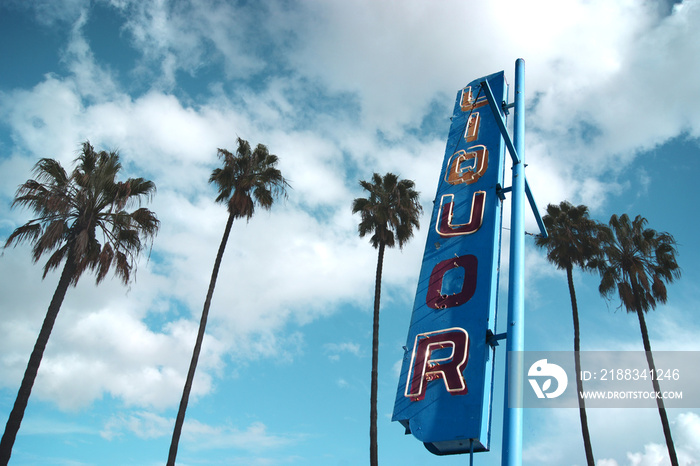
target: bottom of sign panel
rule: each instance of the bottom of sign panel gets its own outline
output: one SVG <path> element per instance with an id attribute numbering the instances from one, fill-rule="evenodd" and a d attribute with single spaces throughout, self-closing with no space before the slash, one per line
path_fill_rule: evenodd
<path id="1" fill-rule="evenodd" d="M 425 447 L 432 453 L 436 455 L 444 455 L 461 454 L 473 452 L 484 452 L 489 451 L 488 447 L 483 445 L 478 439 L 469 439 L 465 440 L 459 440 L 440 442 L 428 443 L 424 443 Z"/>

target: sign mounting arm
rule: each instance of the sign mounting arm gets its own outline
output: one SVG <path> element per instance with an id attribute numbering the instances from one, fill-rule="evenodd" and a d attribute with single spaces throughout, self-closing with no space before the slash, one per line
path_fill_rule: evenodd
<path id="1" fill-rule="evenodd" d="M 500 107 L 497 103 L 489 85 L 487 80 L 485 80 L 480 83 L 490 106 L 498 127 L 505 142 L 507 148 L 511 156 L 514 165 L 520 163 L 520 157 L 516 150 L 512 140 L 507 130 L 505 122 L 501 113 Z M 541 236 L 546 238 L 548 236 L 528 182 L 526 177 L 525 182 L 525 193 L 539 228 Z"/>

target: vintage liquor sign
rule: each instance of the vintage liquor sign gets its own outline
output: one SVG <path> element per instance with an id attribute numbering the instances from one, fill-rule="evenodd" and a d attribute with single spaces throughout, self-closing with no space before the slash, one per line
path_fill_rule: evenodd
<path id="1" fill-rule="evenodd" d="M 501 202 L 498 191 L 502 185 L 505 148 L 497 125 L 480 83 L 487 80 L 497 102 L 506 101 L 507 91 L 504 74 L 500 72 L 474 81 L 458 92 L 428 234 L 400 377 L 392 420 L 400 422 L 434 454 L 449 454 L 488 450 L 493 366 L 492 350 L 487 340 L 495 328 L 501 222 Z"/>

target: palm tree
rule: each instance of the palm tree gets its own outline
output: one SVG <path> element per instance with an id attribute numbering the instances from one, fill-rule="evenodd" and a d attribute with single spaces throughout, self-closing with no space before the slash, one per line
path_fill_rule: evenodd
<path id="1" fill-rule="evenodd" d="M 290 186 L 277 167 L 278 157 L 270 153 L 265 145 L 260 144 L 252 151 L 249 143 L 238 137 L 238 147 L 235 154 L 225 149 L 218 149 L 218 156 L 223 159 L 223 168 L 214 169 L 208 181 L 217 185 L 219 193 L 215 201 L 227 204 L 229 215 L 216 258 L 200 321 L 198 333 L 173 432 L 167 464 L 174 465 L 188 401 L 192 386 L 205 331 L 210 306 L 220 266 L 234 219 L 245 217 L 248 221 L 253 215 L 256 204 L 268 211 L 272 206 L 275 198 L 281 195 L 286 197 L 286 188 Z"/>
<path id="2" fill-rule="evenodd" d="M 655 309 L 658 302 L 663 303 L 667 302 L 667 291 L 665 283 L 670 283 L 681 276 L 681 270 L 676 261 L 676 242 L 672 235 L 646 228 L 647 220 L 639 215 L 632 222 L 626 213 L 621 216 L 613 215 L 609 222 L 610 229 L 606 228 L 603 249 L 605 260 L 600 266 L 601 280 L 599 288 L 601 295 L 610 298 L 616 289 L 622 305 L 629 313 L 636 313 L 639 322 L 648 365 L 652 375 L 656 372 L 644 314 L 651 309 Z M 678 462 L 663 399 L 657 398 L 657 405 L 672 466 L 677 466 Z M 652 376 L 652 381 L 655 392 L 660 392 L 658 380 Z"/>
<path id="3" fill-rule="evenodd" d="M 363 180 L 359 182 L 360 186 L 370 193 L 368 198 L 355 198 L 352 204 L 352 213 L 360 213 L 361 219 L 358 228 L 360 237 L 371 234 L 370 242 L 374 248 L 378 248 L 378 259 L 376 273 L 373 324 L 370 416 L 370 464 L 374 466 L 378 465 L 377 440 L 377 406 L 378 372 L 379 314 L 381 287 L 381 280 L 384 252 L 386 247 L 394 247 L 397 242 L 401 249 L 413 235 L 413 228 L 419 229 L 419 218 L 423 208 L 419 202 L 419 193 L 414 190 L 414 182 L 410 180 L 400 180 L 395 174 L 387 173 L 383 178 L 375 172 L 370 183 Z"/>
<path id="4" fill-rule="evenodd" d="M 7 465 L 48 340 L 69 285 L 75 286 L 83 273 L 89 269 L 96 273 L 96 283 L 101 283 L 111 267 L 124 284 L 128 283 L 136 265 L 136 259 L 145 246 L 144 241 L 155 237 L 160 224 L 153 212 L 139 205 L 143 199 L 150 199 L 156 191 L 154 183 L 142 178 L 130 178 L 125 181 L 115 180 L 121 168 L 118 152 L 96 152 L 87 140 L 83 145 L 75 168 L 69 176 L 59 162 L 53 159 L 43 158 L 34 167 L 35 179 L 30 179 L 19 187 L 12 205 L 29 208 L 37 216 L 18 228 L 9 236 L 4 247 L 26 241 L 33 245 L 33 259 L 35 263 L 46 253 L 52 253 L 44 267 L 43 278 L 65 261 L 58 283 L 30 358 L 13 408 L 10 414 L 0 445 L 0 464 Z M 140 207 L 130 212 L 124 210 L 135 205 Z"/>
<path id="5" fill-rule="evenodd" d="M 580 335 L 579 318 L 577 302 L 573 279 L 573 267 L 577 266 L 583 269 L 591 269 L 595 264 L 594 259 L 600 255 L 599 224 L 589 217 L 588 208 L 584 205 L 575 206 L 564 200 L 558 205 L 547 205 L 547 213 L 542 219 L 548 233 L 547 237 L 537 236 L 535 245 L 547 249 L 547 259 L 558 268 L 566 271 L 567 279 L 571 302 L 573 318 L 575 370 L 577 375 L 581 373 L 580 353 Z M 585 451 L 588 465 L 595 466 L 588 426 L 584 398 L 578 396 L 581 425 Z M 581 377 L 576 377 L 578 394 L 583 392 Z"/>

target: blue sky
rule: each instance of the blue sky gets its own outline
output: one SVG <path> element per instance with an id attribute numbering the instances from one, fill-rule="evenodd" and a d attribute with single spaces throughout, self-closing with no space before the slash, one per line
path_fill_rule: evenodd
<path id="1" fill-rule="evenodd" d="M 700 167 L 700 63 L 700 1 L 644 2 L 622 0 L 492 1 L 272 1 L 8 0 L 0 8 L 0 237 L 28 220 L 28 212 L 9 209 L 15 190 L 40 157 L 53 157 L 68 167 L 86 138 L 99 149 L 119 149 L 127 176 L 145 176 L 159 188 L 151 207 L 163 223 L 149 260 L 143 259 L 129 288 L 110 278 L 97 287 L 88 275 L 69 291 L 49 343 L 14 450 L 12 464 L 96 465 L 163 464 L 212 266 L 227 216 L 206 179 L 217 165 L 216 148 L 235 149 L 236 137 L 268 145 L 294 189 L 287 200 L 245 222 L 236 222 L 224 258 L 178 456 L 179 464 L 348 465 L 367 464 L 372 299 L 376 251 L 355 233 L 358 220 L 349 210 L 352 199 L 362 195 L 357 180 L 390 171 L 415 181 L 424 207 L 423 227 L 404 250 L 388 250 L 385 260 L 380 333 L 379 454 L 382 464 L 466 464 L 467 457 L 435 457 L 390 419 L 417 280 L 456 91 L 476 78 L 502 70 L 512 85 L 515 59 L 526 60 L 526 172 L 540 208 L 565 200 L 588 205 L 594 218 L 606 220 L 614 213 L 646 216 L 652 228 L 668 231 L 678 239 L 682 279 L 669 287 L 669 301 L 647 316 L 653 350 L 700 350 L 696 313 L 700 295 L 694 211 Z M 4 425 L 58 276 L 42 279 L 40 265 L 32 265 L 28 246 L 5 250 L 0 260 L 0 422 Z M 571 314 L 564 274 L 551 266 L 526 238 L 526 350 L 571 350 Z M 602 466 L 664 465 L 665 444 L 656 410 L 589 410 L 594 454 Z M 576 409 L 525 410 L 525 465 L 585 464 Z M 638 321 L 597 296 L 597 278 L 576 273 L 584 350 L 641 350 Z M 681 465 L 700 463 L 700 409 L 669 410 Z M 500 465 L 502 386 L 496 391 L 491 452 L 477 454 L 475 465 Z M 504 369 L 501 346 L 496 371 Z M 525 228 L 537 231 L 532 216 Z"/>

